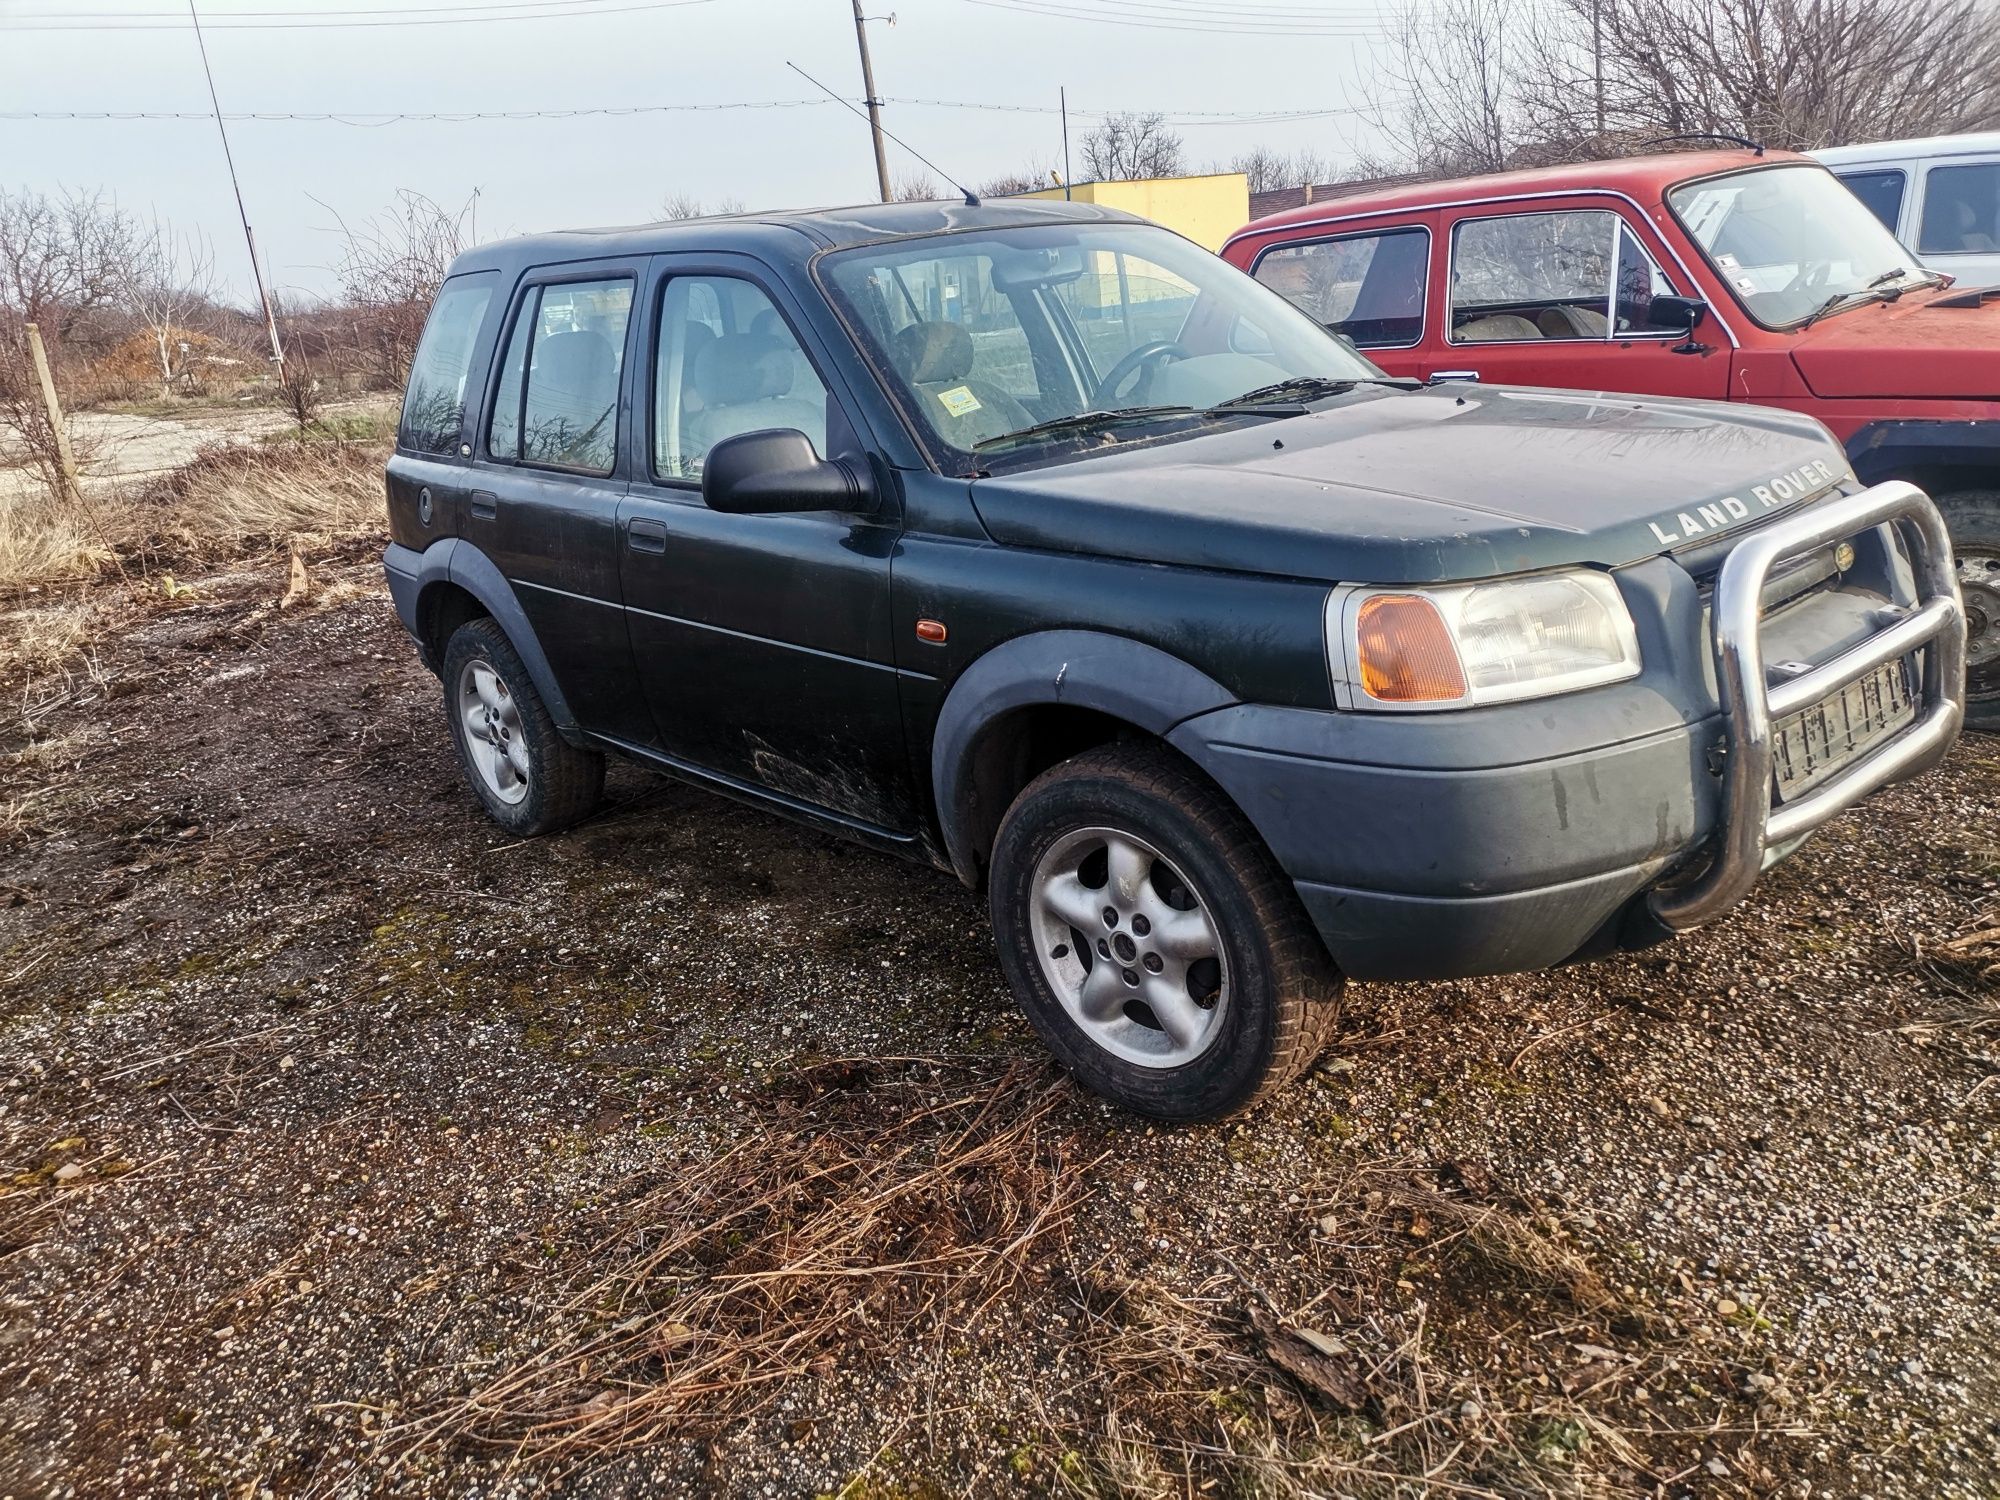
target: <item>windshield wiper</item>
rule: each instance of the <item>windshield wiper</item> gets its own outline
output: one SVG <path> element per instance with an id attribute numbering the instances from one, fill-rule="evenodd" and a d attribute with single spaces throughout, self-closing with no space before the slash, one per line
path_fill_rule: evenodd
<path id="1" fill-rule="evenodd" d="M 975 442 L 971 451 L 982 451 L 1034 438 L 1069 435 L 1111 430 L 1122 425 L 1142 423 L 1169 418 L 1201 415 L 1197 409 L 1186 405 L 1149 405 L 1078 413 L 1050 419 Z"/>
<path id="2" fill-rule="evenodd" d="M 1896 267 L 1879 275 L 1860 288 L 1852 288 L 1829 297 L 1810 315 L 1797 326 L 1798 332 L 1808 328 L 1852 299 L 1860 298 L 1890 302 L 1896 301 L 1907 288 L 1897 287 L 1891 288 L 1891 284 L 1910 274 L 1906 267 Z"/>
<path id="3" fill-rule="evenodd" d="M 1360 384 L 1381 384 L 1403 389 L 1413 389 L 1420 383 L 1404 378 L 1379 376 L 1367 377 L 1332 377 L 1305 374 L 1251 390 L 1213 405 L 1209 411 L 1225 411 L 1256 407 L 1275 402 L 1296 403 L 1344 394 Z"/>

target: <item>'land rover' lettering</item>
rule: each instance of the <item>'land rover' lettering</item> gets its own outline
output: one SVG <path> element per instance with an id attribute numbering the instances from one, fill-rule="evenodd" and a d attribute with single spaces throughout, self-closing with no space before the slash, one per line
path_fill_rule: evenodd
<path id="1" fill-rule="evenodd" d="M 1750 505 L 1735 495 L 1697 506 L 1695 513 L 1679 512 L 1665 525 L 1659 519 L 1648 523 L 1656 539 L 1664 546 L 1673 546 L 1747 518 L 1752 513 Z M 1831 464 L 1819 459 L 1749 489 L 1761 509 L 1771 509 L 1812 493 L 1837 480 L 1838 474 Z"/>

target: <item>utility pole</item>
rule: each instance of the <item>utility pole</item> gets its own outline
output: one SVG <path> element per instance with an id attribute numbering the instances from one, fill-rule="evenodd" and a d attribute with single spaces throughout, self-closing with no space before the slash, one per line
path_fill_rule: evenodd
<path id="1" fill-rule="evenodd" d="M 1065 201 L 1071 201 L 1071 176 L 1069 126 L 1066 103 L 1066 85 L 1058 89 L 1062 128 L 1063 154 L 1063 182 Z"/>
<path id="2" fill-rule="evenodd" d="M 211 68 L 206 52 L 196 1 L 187 0 L 217 125 L 247 246 L 254 278 L 266 324 L 274 364 L 282 380 L 284 356 L 271 301 L 268 294 L 252 231 L 242 197 Z"/>
<path id="3" fill-rule="evenodd" d="M 860 58 L 866 105 L 870 126 L 881 201 L 890 202 L 893 197 L 886 157 L 885 143 L 880 111 L 882 100 L 877 96 L 863 10 L 862 0 L 851 0 Z"/>
<path id="4" fill-rule="evenodd" d="M 1602 0 L 1592 0 L 1591 10 L 1593 67 L 1594 73 L 1596 136 L 1601 140 L 1606 132 L 1606 108 L 1602 42 Z"/>

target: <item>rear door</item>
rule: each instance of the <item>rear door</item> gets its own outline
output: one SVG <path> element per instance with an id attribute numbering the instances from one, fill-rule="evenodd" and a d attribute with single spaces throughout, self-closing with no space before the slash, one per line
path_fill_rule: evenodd
<path id="1" fill-rule="evenodd" d="M 1696 295 L 1693 286 L 1677 283 L 1662 270 L 1658 246 L 1620 211 L 1596 199 L 1570 205 L 1468 207 L 1451 216 L 1446 242 L 1447 269 L 1433 295 L 1432 315 L 1444 342 L 1432 372 L 1465 371 L 1493 383 L 1720 399 L 1728 396 L 1728 334 L 1716 316 L 1703 325 L 1691 350 L 1685 332 L 1652 325 L 1650 304 L 1657 295 Z"/>
<path id="2" fill-rule="evenodd" d="M 570 262 L 529 271 L 514 294 L 489 388 L 461 535 L 491 560 L 512 585 L 573 711 L 586 729 L 648 743 L 653 731 L 638 690 L 620 597 L 617 509 L 628 483 L 621 467 L 619 433 L 631 417 L 623 386 L 636 336 L 633 314 L 643 260 Z"/>
<path id="3" fill-rule="evenodd" d="M 770 428 L 802 430 L 822 457 L 850 456 L 867 465 L 850 397 L 794 299 L 759 263 L 740 256 L 661 256 L 649 303 L 639 391 L 645 392 L 643 421 L 632 443 L 632 483 L 619 512 L 619 555 L 628 628 L 660 749 L 681 765 L 884 834 L 907 836 L 917 824 L 891 635 L 890 564 L 901 526 L 889 516 L 827 512 L 733 515 L 707 509 L 699 485 L 707 452 L 728 437 Z"/>
<path id="4" fill-rule="evenodd" d="M 1391 375 L 1423 377 L 1432 372 L 1426 329 L 1436 214 L 1424 214 L 1358 227 L 1328 228 L 1262 248 L 1251 264 L 1251 275 L 1288 298 Z"/>

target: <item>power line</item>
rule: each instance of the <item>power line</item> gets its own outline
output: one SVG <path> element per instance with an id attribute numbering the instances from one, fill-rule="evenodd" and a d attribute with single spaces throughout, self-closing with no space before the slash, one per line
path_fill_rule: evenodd
<path id="1" fill-rule="evenodd" d="M 1173 11 L 1156 16 L 1145 13 L 1084 8 L 1084 0 L 961 0 L 965 4 L 1035 16 L 1114 24 L 1127 28 L 1210 34 L 1283 37 L 1359 37 L 1382 34 L 1383 23 L 1356 15 L 1355 21 L 1317 21 L 1300 24 L 1287 21 L 1241 20 L 1199 17 L 1187 12 Z"/>
<path id="2" fill-rule="evenodd" d="M 331 29 L 434 26 L 548 19 L 573 19 L 712 4 L 718 0 L 642 0 L 638 3 L 625 3 L 587 10 L 567 9 L 545 9 L 535 14 L 506 13 L 419 17 L 397 14 L 394 19 L 329 21 L 309 20 L 269 21 L 238 21 L 207 23 L 206 30 Z M 0 30 L 15 32 L 130 32 L 190 29 L 186 23 L 147 20 L 137 24 L 110 23 L 88 24 L 28 24 L 0 23 Z M 565 4 L 565 0 L 537 0 L 544 6 Z M 596 4 L 596 0 L 576 0 L 580 3 Z"/>
<path id="3" fill-rule="evenodd" d="M 232 122 L 290 122 L 331 123 L 358 128 L 372 128 L 401 123 L 466 123 L 491 120 L 523 121 L 745 110 L 773 110 L 822 107 L 838 99 L 797 99 L 486 111 L 245 111 L 224 113 L 222 119 Z M 1272 124 L 1371 113 L 1371 106 L 1283 110 L 1221 111 L 1161 111 L 1164 123 L 1179 125 L 1222 124 Z M 215 118 L 213 112 L 125 110 L 0 110 L 0 120 L 96 121 L 206 121 Z M 998 103 L 886 95 L 882 102 L 904 106 L 1052 116 L 1061 112 L 1058 106 Z M 1101 119 L 1129 111 L 1070 108 L 1071 117 Z"/>

